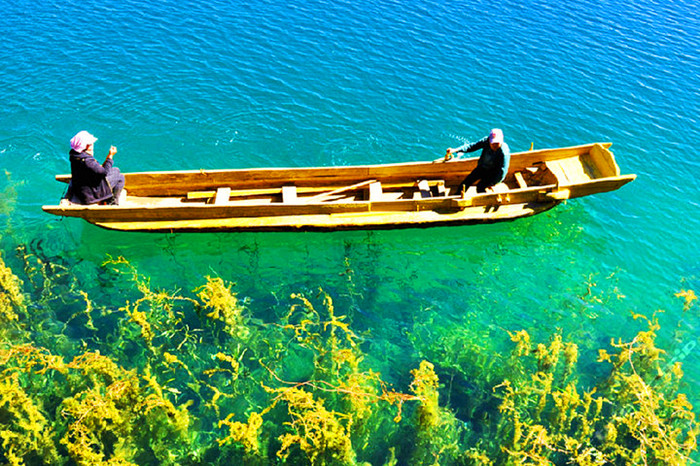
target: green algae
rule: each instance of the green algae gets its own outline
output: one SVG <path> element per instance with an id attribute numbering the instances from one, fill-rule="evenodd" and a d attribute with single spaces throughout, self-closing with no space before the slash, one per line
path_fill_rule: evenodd
<path id="1" fill-rule="evenodd" d="M 366 336 L 352 320 L 352 313 L 339 312 L 330 294 L 322 290 L 294 294 L 279 302 L 268 321 L 254 317 L 258 311 L 234 292 L 234 285 L 218 277 L 207 277 L 190 291 L 157 289 L 124 258 L 107 258 L 99 271 L 116 280 L 112 294 L 100 295 L 93 289 L 82 289 L 67 265 L 20 248 L 25 261 L 23 281 L 0 259 L 0 462 L 10 464 L 488 464 L 688 464 L 697 447 L 698 426 L 692 406 L 682 390 L 683 368 L 656 345 L 660 326 L 657 315 L 635 317 L 642 327 L 632 339 L 615 338 L 601 349 L 567 339 L 559 332 L 540 339 L 525 329 L 497 329 L 466 325 L 468 311 L 463 320 L 438 320 L 432 312 L 423 313 L 409 333 L 413 362 L 393 384 L 380 372 Z M 613 283 L 609 294 L 602 295 L 591 278 L 582 293 L 581 307 L 607 299 L 618 291 Z M 691 289 L 678 293 L 690 310 L 696 303 Z M 581 366 L 582 355 L 598 361 L 592 374 Z M 503 350 L 494 354 L 492 340 L 499 340 Z M 352 270 L 346 260 L 348 283 L 352 286 Z"/>

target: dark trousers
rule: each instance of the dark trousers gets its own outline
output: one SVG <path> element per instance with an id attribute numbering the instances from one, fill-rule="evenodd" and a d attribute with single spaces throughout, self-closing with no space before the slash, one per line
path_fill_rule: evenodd
<path id="1" fill-rule="evenodd" d="M 462 182 L 462 190 L 466 191 L 469 187 L 473 185 L 475 181 L 479 180 L 477 187 L 477 193 L 484 193 L 488 187 L 493 186 L 499 182 L 500 174 L 495 174 L 487 170 L 480 166 L 477 166 Z"/>
<path id="2" fill-rule="evenodd" d="M 111 167 L 107 172 L 106 177 L 107 181 L 112 189 L 113 197 L 112 204 L 118 204 L 120 194 L 124 186 L 125 182 L 124 176 L 117 167 Z"/>

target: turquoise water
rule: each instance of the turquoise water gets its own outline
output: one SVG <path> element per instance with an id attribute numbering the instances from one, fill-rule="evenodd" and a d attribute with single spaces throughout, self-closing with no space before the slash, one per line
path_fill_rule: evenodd
<path id="1" fill-rule="evenodd" d="M 70 265 L 91 294 L 103 292 L 94 280 L 105 257 L 125 256 L 157 286 L 190 291 L 210 274 L 236 283 L 236 290 L 263 319 L 280 296 L 322 288 L 334 297 L 337 308 L 353 315 L 354 325 L 371 335 L 370 345 L 387 378 L 401 380 L 422 355 L 406 350 L 413 326 L 428 314 L 446 322 L 467 318 L 472 327 L 489 329 L 495 352 L 507 347 L 507 330 L 524 329 L 544 336 L 560 328 L 565 336 L 596 349 L 614 337 L 632 337 L 640 328 L 630 312 L 648 314 L 661 309 L 663 345 L 673 354 L 697 339 L 698 303 L 686 312 L 675 294 L 688 288 L 700 293 L 700 271 L 697 234 L 700 229 L 700 122 L 700 15 L 695 2 L 482 2 L 393 1 L 385 2 L 237 2 L 55 1 L 1 0 L 0 166 L 7 172 L 0 184 L 12 212 L 4 216 L 3 257 L 12 267 L 20 264 L 14 249 L 20 244 L 42 257 Z M 40 206 L 57 202 L 64 188 L 52 178 L 68 171 L 68 140 L 83 128 L 99 137 L 96 152 L 101 159 L 112 144 L 119 148 L 115 163 L 124 171 L 342 165 L 427 160 L 441 156 L 446 148 L 483 137 L 491 127 L 502 127 L 512 151 L 609 141 L 623 173 L 637 173 L 637 180 L 618 191 L 572 201 L 534 218 L 499 225 L 370 232 L 235 234 L 142 234 L 105 231 L 75 219 L 62 220 L 43 213 Z M 688 393 L 699 400 L 700 356 L 697 349 L 684 357 Z M 602 299 L 591 303 L 587 288 Z"/>

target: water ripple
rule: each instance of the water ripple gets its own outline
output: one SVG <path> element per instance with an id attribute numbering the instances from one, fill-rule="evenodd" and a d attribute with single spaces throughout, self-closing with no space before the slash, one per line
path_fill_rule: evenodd
<path id="1" fill-rule="evenodd" d="M 482 137 L 493 126 L 503 127 L 513 150 L 570 145 L 610 140 L 623 172 L 639 174 L 638 180 L 617 192 L 574 201 L 537 218 L 504 226 L 363 235 L 215 236 L 210 250 L 187 238 L 183 250 L 198 266 L 212 260 L 233 262 L 241 256 L 220 257 L 221 242 L 262 242 L 276 256 L 289 258 L 295 269 L 287 273 L 271 258 L 261 261 L 266 283 L 282 282 L 290 272 L 296 282 L 305 282 L 304 250 L 327 250 L 342 263 L 344 241 L 358 248 L 381 250 L 380 265 L 359 261 L 379 276 L 378 299 L 401 296 L 408 276 L 425 277 L 415 294 L 427 302 L 436 302 L 450 282 L 465 290 L 487 291 L 509 306 L 507 318 L 519 323 L 524 312 L 508 287 L 518 284 L 518 276 L 535 287 L 547 277 L 565 288 L 575 288 L 584 271 L 626 268 L 623 286 L 652 302 L 665 301 L 669 288 L 697 268 L 697 248 L 690 233 L 700 229 L 698 210 L 700 158 L 693 149 L 700 136 L 698 121 L 700 76 L 700 14 L 692 1 L 601 4 L 572 1 L 498 2 L 382 1 L 292 2 L 178 2 L 57 0 L 41 3 L 18 0 L 5 4 L 0 66 L 3 75 L 0 144 L 0 164 L 19 180 L 17 208 L 23 231 L 38 231 L 49 221 L 37 206 L 60 194 L 51 174 L 67 170 L 66 142 L 79 128 L 97 133 L 101 152 L 111 141 L 119 145 L 118 165 L 129 170 L 324 165 L 427 160 L 442 155 L 445 148 Z M 158 257 L 158 251 L 127 237 L 89 230 L 109 243 L 120 240 L 122 249 Z M 489 266 L 513 272 L 493 291 L 480 282 Z M 553 289 L 522 302 L 528 308 L 548 307 Z M 324 276 L 329 268 L 313 265 L 313 277 Z M 569 270 L 573 263 L 581 273 L 570 276 L 555 270 Z M 658 280 L 665 289 L 651 290 L 649 284 Z M 230 268 L 245 277 L 247 272 L 234 263 Z M 457 296 L 447 299 L 457 309 Z M 75 221 L 68 228 L 82 231 Z"/>

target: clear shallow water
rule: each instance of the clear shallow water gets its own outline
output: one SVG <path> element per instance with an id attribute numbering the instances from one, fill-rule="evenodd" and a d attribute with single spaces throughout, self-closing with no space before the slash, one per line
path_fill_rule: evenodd
<path id="1" fill-rule="evenodd" d="M 501 351 L 508 331 L 523 328 L 546 335 L 557 329 L 596 348 L 614 336 L 631 336 L 641 327 L 630 318 L 630 311 L 648 314 L 663 308 L 664 341 L 672 352 L 697 336 L 698 305 L 684 313 L 676 293 L 685 288 L 700 291 L 700 270 L 696 231 L 700 230 L 700 156 L 695 149 L 700 142 L 700 14 L 694 2 L 534 2 L 468 2 L 301 2 L 289 5 L 258 0 L 250 2 L 36 2 L 2 1 L 0 57 L 0 166 L 10 174 L 0 184 L 13 206 L 2 241 L 9 264 L 17 243 L 40 247 L 46 255 L 98 266 L 107 256 L 125 256 L 160 287 L 192 289 L 208 274 L 236 282 L 238 292 L 264 309 L 280 295 L 322 287 L 338 299 L 337 307 L 354 310 L 354 323 L 372 333 L 378 349 L 404 338 L 425 309 L 437 310 L 446 319 L 470 313 L 475 326 L 494 329 L 493 351 Z M 502 225 L 379 232 L 239 234 L 132 234 L 104 231 L 76 220 L 60 220 L 43 214 L 39 206 L 57 201 L 63 189 L 52 177 L 67 170 L 68 139 L 83 128 L 98 136 L 98 159 L 112 143 L 120 148 L 115 162 L 124 171 L 283 166 L 324 166 L 434 159 L 447 147 L 482 137 L 493 126 L 502 127 L 513 151 L 609 140 L 623 173 L 636 173 L 639 179 L 617 192 L 576 200 L 534 218 Z M 626 296 L 597 306 L 580 306 L 589 281 L 603 294 Z M 683 363 L 692 392 L 700 373 L 700 354 L 690 354 Z M 386 357 L 387 371 L 396 362 Z"/>

